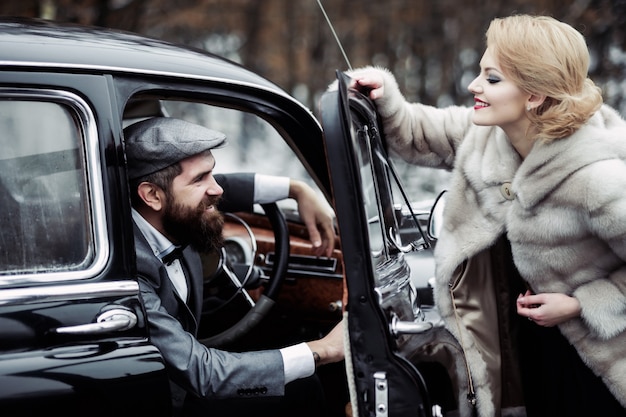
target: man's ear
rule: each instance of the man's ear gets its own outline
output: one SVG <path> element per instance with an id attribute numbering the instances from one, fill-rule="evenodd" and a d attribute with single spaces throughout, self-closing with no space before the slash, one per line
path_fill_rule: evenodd
<path id="1" fill-rule="evenodd" d="M 165 195 L 162 189 L 158 186 L 152 183 L 148 182 L 143 182 L 138 185 L 138 194 L 140 198 L 146 206 L 150 207 L 154 211 L 160 211 L 164 205 Z"/>

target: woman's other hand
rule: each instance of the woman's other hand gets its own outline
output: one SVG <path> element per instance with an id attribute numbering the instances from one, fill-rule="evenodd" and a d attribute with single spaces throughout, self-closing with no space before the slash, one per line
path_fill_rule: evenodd
<path id="1" fill-rule="evenodd" d="M 528 290 L 524 295 L 520 294 L 516 302 L 518 314 L 531 320 L 537 324 L 546 327 L 551 327 L 580 316 L 581 310 L 580 303 L 576 298 L 560 293 L 547 293 L 533 294 Z"/>

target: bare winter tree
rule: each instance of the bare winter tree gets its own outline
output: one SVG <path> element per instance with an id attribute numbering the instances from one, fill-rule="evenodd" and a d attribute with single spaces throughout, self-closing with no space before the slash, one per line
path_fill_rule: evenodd
<path id="1" fill-rule="evenodd" d="M 465 87 L 477 70 L 477 63 L 484 46 L 484 32 L 491 18 L 517 13 L 547 14 L 573 25 L 585 35 L 594 59 L 589 75 L 604 89 L 606 101 L 626 115 L 626 0 L 467 0 L 459 4 L 458 0 L 320 0 L 330 19 L 353 67 L 371 64 L 386 66 L 393 70 L 409 99 L 440 105 L 466 103 L 469 97 Z M 320 94 L 334 77 L 334 71 L 348 68 L 319 7 L 317 0 L 24 0 L 20 2 L 3 2 L 0 6 L 0 15 L 40 17 L 62 21 L 116 28 L 205 49 L 237 61 L 277 83 L 314 110 Z"/>

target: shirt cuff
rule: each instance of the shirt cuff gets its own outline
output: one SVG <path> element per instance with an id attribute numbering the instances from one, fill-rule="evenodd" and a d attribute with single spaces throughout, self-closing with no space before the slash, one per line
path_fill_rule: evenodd
<path id="1" fill-rule="evenodd" d="M 262 174 L 255 174 L 254 193 L 254 203 L 260 204 L 271 203 L 283 200 L 289 197 L 289 190 L 290 178 L 288 177 L 264 175 Z"/>
<path id="2" fill-rule="evenodd" d="M 283 358 L 285 378 L 285 384 L 293 381 L 313 375 L 315 371 L 315 364 L 312 352 L 306 343 L 301 343 L 296 345 L 287 347 L 279 350 Z"/>

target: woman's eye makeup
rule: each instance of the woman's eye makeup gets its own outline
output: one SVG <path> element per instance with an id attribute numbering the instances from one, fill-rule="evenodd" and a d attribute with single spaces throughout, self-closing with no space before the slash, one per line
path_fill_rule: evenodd
<path id="1" fill-rule="evenodd" d="M 488 83 L 493 84 L 495 84 L 501 81 L 501 79 L 495 76 L 489 75 L 486 79 Z"/>

